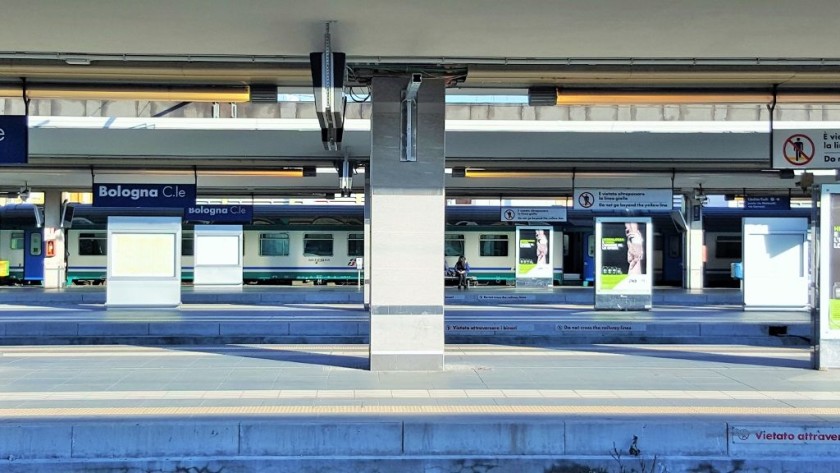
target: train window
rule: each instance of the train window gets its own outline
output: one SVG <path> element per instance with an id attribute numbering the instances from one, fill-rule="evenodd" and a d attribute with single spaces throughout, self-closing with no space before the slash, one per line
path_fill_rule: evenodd
<path id="1" fill-rule="evenodd" d="M 590 234 L 587 238 L 587 253 L 588 257 L 593 258 L 594 258 L 595 254 L 595 235 Z"/>
<path id="2" fill-rule="evenodd" d="M 29 252 L 31 256 L 40 256 L 42 252 L 42 237 L 41 233 L 37 232 L 30 233 L 30 248 Z"/>
<path id="3" fill-rule="evenodd" d="M 318 234 L 304 234 L 304 256 L 333 256 L 333 234 L 324 234 L 320 233 Z"/>
<path id="4" fill-rule="evenodd" d="M 348 236 L 348 240 L 347 255 L 353 257 L 362 257 L 364 252 L 364 234 L 358 233 L 350 233 Z"/>
<path id="5" fill-rule="evenodd" d="M 564 257 L 569 255 L 570 238 L 569 235 L 564 233 L 562 238 L 563 244 L 563 255 Z"/>
<path id="6" fill-rule="evenodd" d="M 445 256 L 459 256 L 464 255 L 464 250 L 465 246 L 464 241 L 464 234 L 445 234 Z"/>
<path id="7" fill-rule="evenodd" d="M 259 252 L 260 256 L 289 256 L 289 237 L 288 233 L 260 233 L 259 238 Z"/>
<path id="8" fill-rule="evenodd" d="M 717 236 L 715 240 L 715 258 L 734 259 L 740 259 L 742 256 L 742 240 L 740 235 L 731 235 L 727 236 Z"/>
<path id="9" fill-rule="evenodd" d="M 10 249 L 12 250 L 24 250 L 24 232 L 11 232 Z"/>
<path id="10" fill-rule="evenodd" d="M 504 257 L 508 256 L 508 250 L 509 246 L 508 241 L 508 235 L 498 234 L 485 234 L 480 236 L 480 256 L 495 256 Z"/>
<path id="11" fill-rule="evenodd" d="M 92 232 L 90 233 L 80 233 L 78 241 L 78 254 L 84 256 L 101 256 L 107 254 L 107 236 L 105 232 Z"/>
<path id="12" fill-rule="evenodd" d="M 184 234 L 182 237 L 182 241 L 181 256 L 194 256 L 194 239 L 192 234 L 188 235 Z"/>

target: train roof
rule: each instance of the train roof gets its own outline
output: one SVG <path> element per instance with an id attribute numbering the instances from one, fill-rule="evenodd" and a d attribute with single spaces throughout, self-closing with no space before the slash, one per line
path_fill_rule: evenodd
<path id="1" fill-rule="evenodd" d="M 253 225 L 361 225 L 364 220 L 364 205 L 343 204 L 331 205 L 255 205 L 253 212 Z M 781 210 L 750 210 L 734 207 L 707 207 L 703 209 L 704 225 L 708 230 L 715 231 L 740 229 L 742 217 L 794 217 L 811 218 L 812 208 L 803 207 Z M 81 227 L 106 225 L 108 216 L 183 216 L 183 208 L 126 208 L 96 207 L 85 204 L 74 204 L 72 225 Z M 496 226 L 509 224 L 501 221 L 501 206 L 448 205 L 446 211 L 446 220 L 449 225 L 463 225 Z M 599 211 L 568 209 L 564 227 L 591 227 L 596 216 L 652 216 L 655 226 L 672 225 L 673 212 L 661 211 L 629 213 L 624 211 Z M 8 204 L 0 207 L 0 227 L 13 228 L 20 226 L 35 226 L 41 217 L 38 206 L 31 204 Z"/>
<path id="2" fill-rule="evenodd" d="M 0 207 L 0 228 L 14 228 L 24 226 L 38 226 L 42 220 L 40 210 L 36 205 L 30 204 L 7 204 Z"/>

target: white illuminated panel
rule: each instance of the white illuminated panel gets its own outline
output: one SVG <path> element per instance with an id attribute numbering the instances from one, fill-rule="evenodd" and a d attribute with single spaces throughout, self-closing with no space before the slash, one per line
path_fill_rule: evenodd
<path id="1" fill-rule="evenodd" d="M 111 257 L 111 267 L 110 276 L 117 277 L 159 277 L 170 278 L 175 277 L 176 271 L 175 234 L 135 233 L 113 233 L 109 242 Z"/>
<path id="2" fill-rule="evenodd" d="M 195 239 L 195 265 L 238 265 L 240 261 L 240 249 L 238 236 L 213 236 L 203 235 L 199 238 Z"/>

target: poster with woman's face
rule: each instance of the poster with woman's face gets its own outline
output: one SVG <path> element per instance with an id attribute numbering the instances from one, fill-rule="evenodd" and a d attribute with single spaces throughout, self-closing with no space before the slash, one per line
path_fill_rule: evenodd
<path id="1" fill-rule="evenodd" d="M 517 262 L 516 271 L 517 277 L 553 278 L 553 268 L 551 262 L 550 246 L 552 233 L 550 228 L 534 228 L 522 227 L 517 229 Z"/>
<path id="2" fill-rule="evenodd" d="M 649 281 L 647 273 L 647 257 L 646 251 L 647 245 L 646 238 L 647 224 L 643 222 L 601 222 L 600 246 L 596 249 L 600 252 L 600 271 L 598 275 L 598 287 L 604 290 L 625 293 L 647 293 L 649 289 Z"/>
<path id="3" fill-rule="evenodd" d="M 831 240 L 829 244 L 830 251 L 829 256 L 829 266 L 828 270 L 829 276 L 829 322 L 828 327 L 832 330 L 840 330 L 840 194 L 831 194 L 830 197 L 830 230 Z"/>

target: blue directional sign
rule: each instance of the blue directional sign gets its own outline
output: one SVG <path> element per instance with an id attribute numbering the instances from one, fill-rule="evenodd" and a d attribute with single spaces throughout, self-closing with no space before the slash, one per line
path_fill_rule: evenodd
<path id="1" fill-rule="evenodd" d="M 96 183 L 93 187 L 93 205 L 103 207 L 128 207 L 183 208 L 194 206 L 196 202 L 196 186 L 192 184 L 132 184 Z"/>
<path id="2" fill-rule="evenodd" d="M 747 210 L 790 210 L 790 198 L 787 196 L 750 196 L 745 196 L 744 207 Z"/>
<path id="3" fill-rule="evenodd" d="M 185 222 L 218 224 L 219 223 L 232 224 L 248 224 L 252 223 L 253 217 L 253 206 L 247 205 L 199 205 L 195 206 L 187 207 L 184 212 L 184 218 Z"/>
<path id="4" fill-rule="evenodd" d="M 26 116 L 0 116 L 0 164 L 26 164 L 28 161 L 28 125 Z"/>

